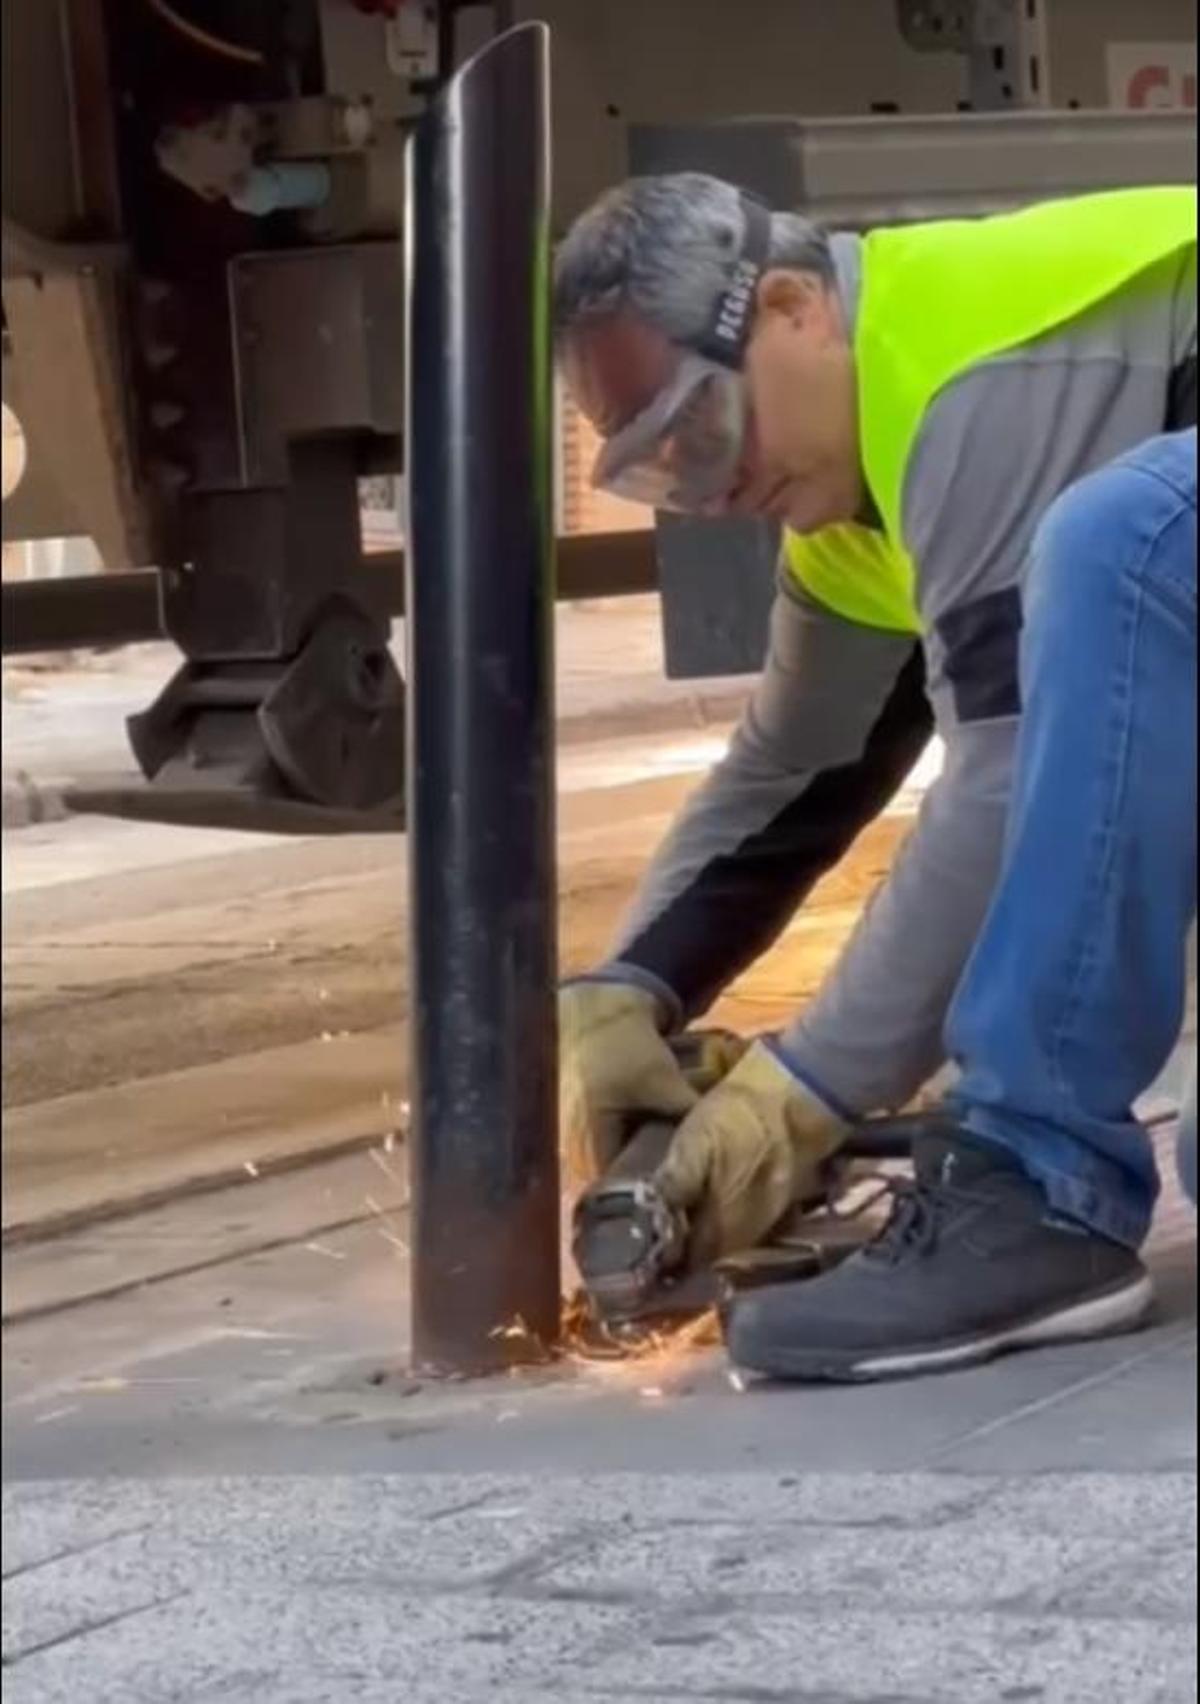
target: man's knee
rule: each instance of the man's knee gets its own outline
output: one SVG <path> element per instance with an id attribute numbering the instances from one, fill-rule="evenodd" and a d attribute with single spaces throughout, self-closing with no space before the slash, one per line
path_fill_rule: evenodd
<path id="1" fill-rule="evenodd" d="M 1148 496 L 1144 475 L 1124 464 L 1112 464 L 1085 477 L 1062 493 L 1046 512 L 1035 536 L 1033 551 L 1033 576 L 1072 583 L 1081 577 L 1094 579 L 1094 566 L 1098 558 L 1109 560 L 1128 554 L 1142 530 L 1138 523 L 1138 507 Z"/>
<path id="2" fill-rule="evenodd" d="M 1178 517 L 1188 495 L 1181 487 L 1187 455 L 1179 462 L 1180 440 L 1154 439 L 1123 459 L 1089 474 L 1063 493 L 1045 513 L 1035 536 L 1025 602 L 1027 624 L 1052 623 L 1057 615 L 1070 620 L 1094 610 L 1098 600 L 1118 596 L 1123 577 L 1136 574 L 1146 562 L 1155 539 Z"/>

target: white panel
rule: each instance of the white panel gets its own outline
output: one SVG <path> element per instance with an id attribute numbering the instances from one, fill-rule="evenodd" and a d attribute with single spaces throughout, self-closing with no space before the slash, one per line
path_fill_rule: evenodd
<path id="1" fill-rule="evenodd" d="M 1166 42 L 1153 43 L 1141 41 L 1109 44 L 1107 55 L 1110 102 L 1114 107 L 1140 109 L 1195 110 L 1197 102 L 1197 49 L 1195 43 Z"/>

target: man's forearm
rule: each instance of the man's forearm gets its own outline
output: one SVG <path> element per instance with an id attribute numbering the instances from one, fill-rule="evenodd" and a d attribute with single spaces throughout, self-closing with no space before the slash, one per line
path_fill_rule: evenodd
<path id="1" fill-rule="evenodd" d="M 946 772 L 928 795 L 918 824 L 820 994 L 783 1036 L 784 1052 L 810 1087 L 846 1116 L 855 1117 L 903 1107 L 944 1062 L 943 1031 L 945 1016 L 987 910 L 1002 858 L 1015 722 L 998 722 L 974 728 L 951 747 Z"/>
<path id="2" fill-rule="evenodd" d="M 797 774 L 770 766 L 743 739 L 689 807 L 648 873 L 636 910 L 614 953 L 615 962 L 635 968 L 647 982 L 675 995 L 679 1018 L 688 1019 L 705 1011 L 725 986 L 767 950 L 821 877 L 837 864 L 863 829 L 887 807 L 926 747 L 932 728 L 920 652 L 914 648 L 867 736 L 861 754 L 852 761 Z"/>

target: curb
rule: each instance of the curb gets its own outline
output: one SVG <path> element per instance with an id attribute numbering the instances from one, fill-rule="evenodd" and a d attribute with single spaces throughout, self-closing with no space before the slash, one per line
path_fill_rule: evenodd
<path id="1" fill-rule="evenodd" d="M 56 1209 L 4 1224 L 0 1238 L 4 1250 L 25 1248 L 53 1241 L 82 1231 L 132 1218 L 183 1202 L 219 1193 L 247 1184 L 244 1164 L 228 1164 L 136 1190 L 126 1195 L 102 1198 L 87 1205 Z M 282 1153 L 264 1161 L 256 1168 L 255 1179 L 271 1180 L 380 1148 L 386 1133 L 378 1130 L 339 1137 L 329 1142 Z M 407 1130 L 401 1131 L 397 1151 L 407 1144 Z M 5 1312 L 0 1323 L 7 1323 L 11 1315 Z"/>

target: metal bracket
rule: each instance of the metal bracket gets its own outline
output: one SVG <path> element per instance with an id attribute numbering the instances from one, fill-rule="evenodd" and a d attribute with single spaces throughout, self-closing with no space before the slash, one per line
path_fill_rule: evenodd
<path id="1" fill-rule="evenodd" d="M 153 706 L 128 720 L 129 744 L 155 794 L 225 793 L 246 800 L 293 800 L 335 811 L 398 811 L 403 784 L 404 690 L 399 672 L 373 621 L 346 601 L 332 605 L 294 660 L 183 664 Z"/>
<path id="2" fill-rule="evenodd" d="M 368 574 L 361 551 L 354 442 L 330 437 L 292 442 L 288 456 L 289 483 L 278 488 L 197 492 L 186 501 L 178 560 L 186 566 L 170 569 L 165 576 L 163 610 L 167 632 L 191 660 L 220 661 L 293 658 L 332 597 L 344 593 L 360 608 L 374 611 L 381 630 L 386 632 L 386 599 L 378 579 Z"/>
<path id="3" fill-rule="evenodd" d="M 265 748 L 296 796 L 334 808 L 364 811 L 399 805 L 404 785 L 404 687 L 398 669 L 375 623 L 344 601 L 332 607 L 258 709 L 257 720 Z"/>
<path id="4" fill-rule="evenodd" d="M 403 426 L 403 318 L 402 259 L 398 244 L 379 243 L 241 255 L 228 268 L 242 477 L 247 485 L 268 484 L 286 476 L 289 443 L 296 438 L 326 432 L 398 436 Z"/>
<path id="5" fill-rule="evenodd" d="M 972 106 L 981 112 L 1050 106 L 1050 83 L 1045 0 L 972 0 L 968 51 L 969 67 L 969 95 Z"/>
<path id="6" fill-rule="evenodd" d="M 968 52 L 970 7 L 967 0 L 896 0 L 897 25 L 907 44 L 917 52 L 932 53 L 952 52 L 964 53 Z"/>
<path id="7" fill-rule="evenodd" d="M 968 59 L 968 104 L 978 112 L 1049 106 L 1049 71 L 1045 0 L 896 0 L 897 24 L 907 44 L 920 53 L 954 52 Z"/>

